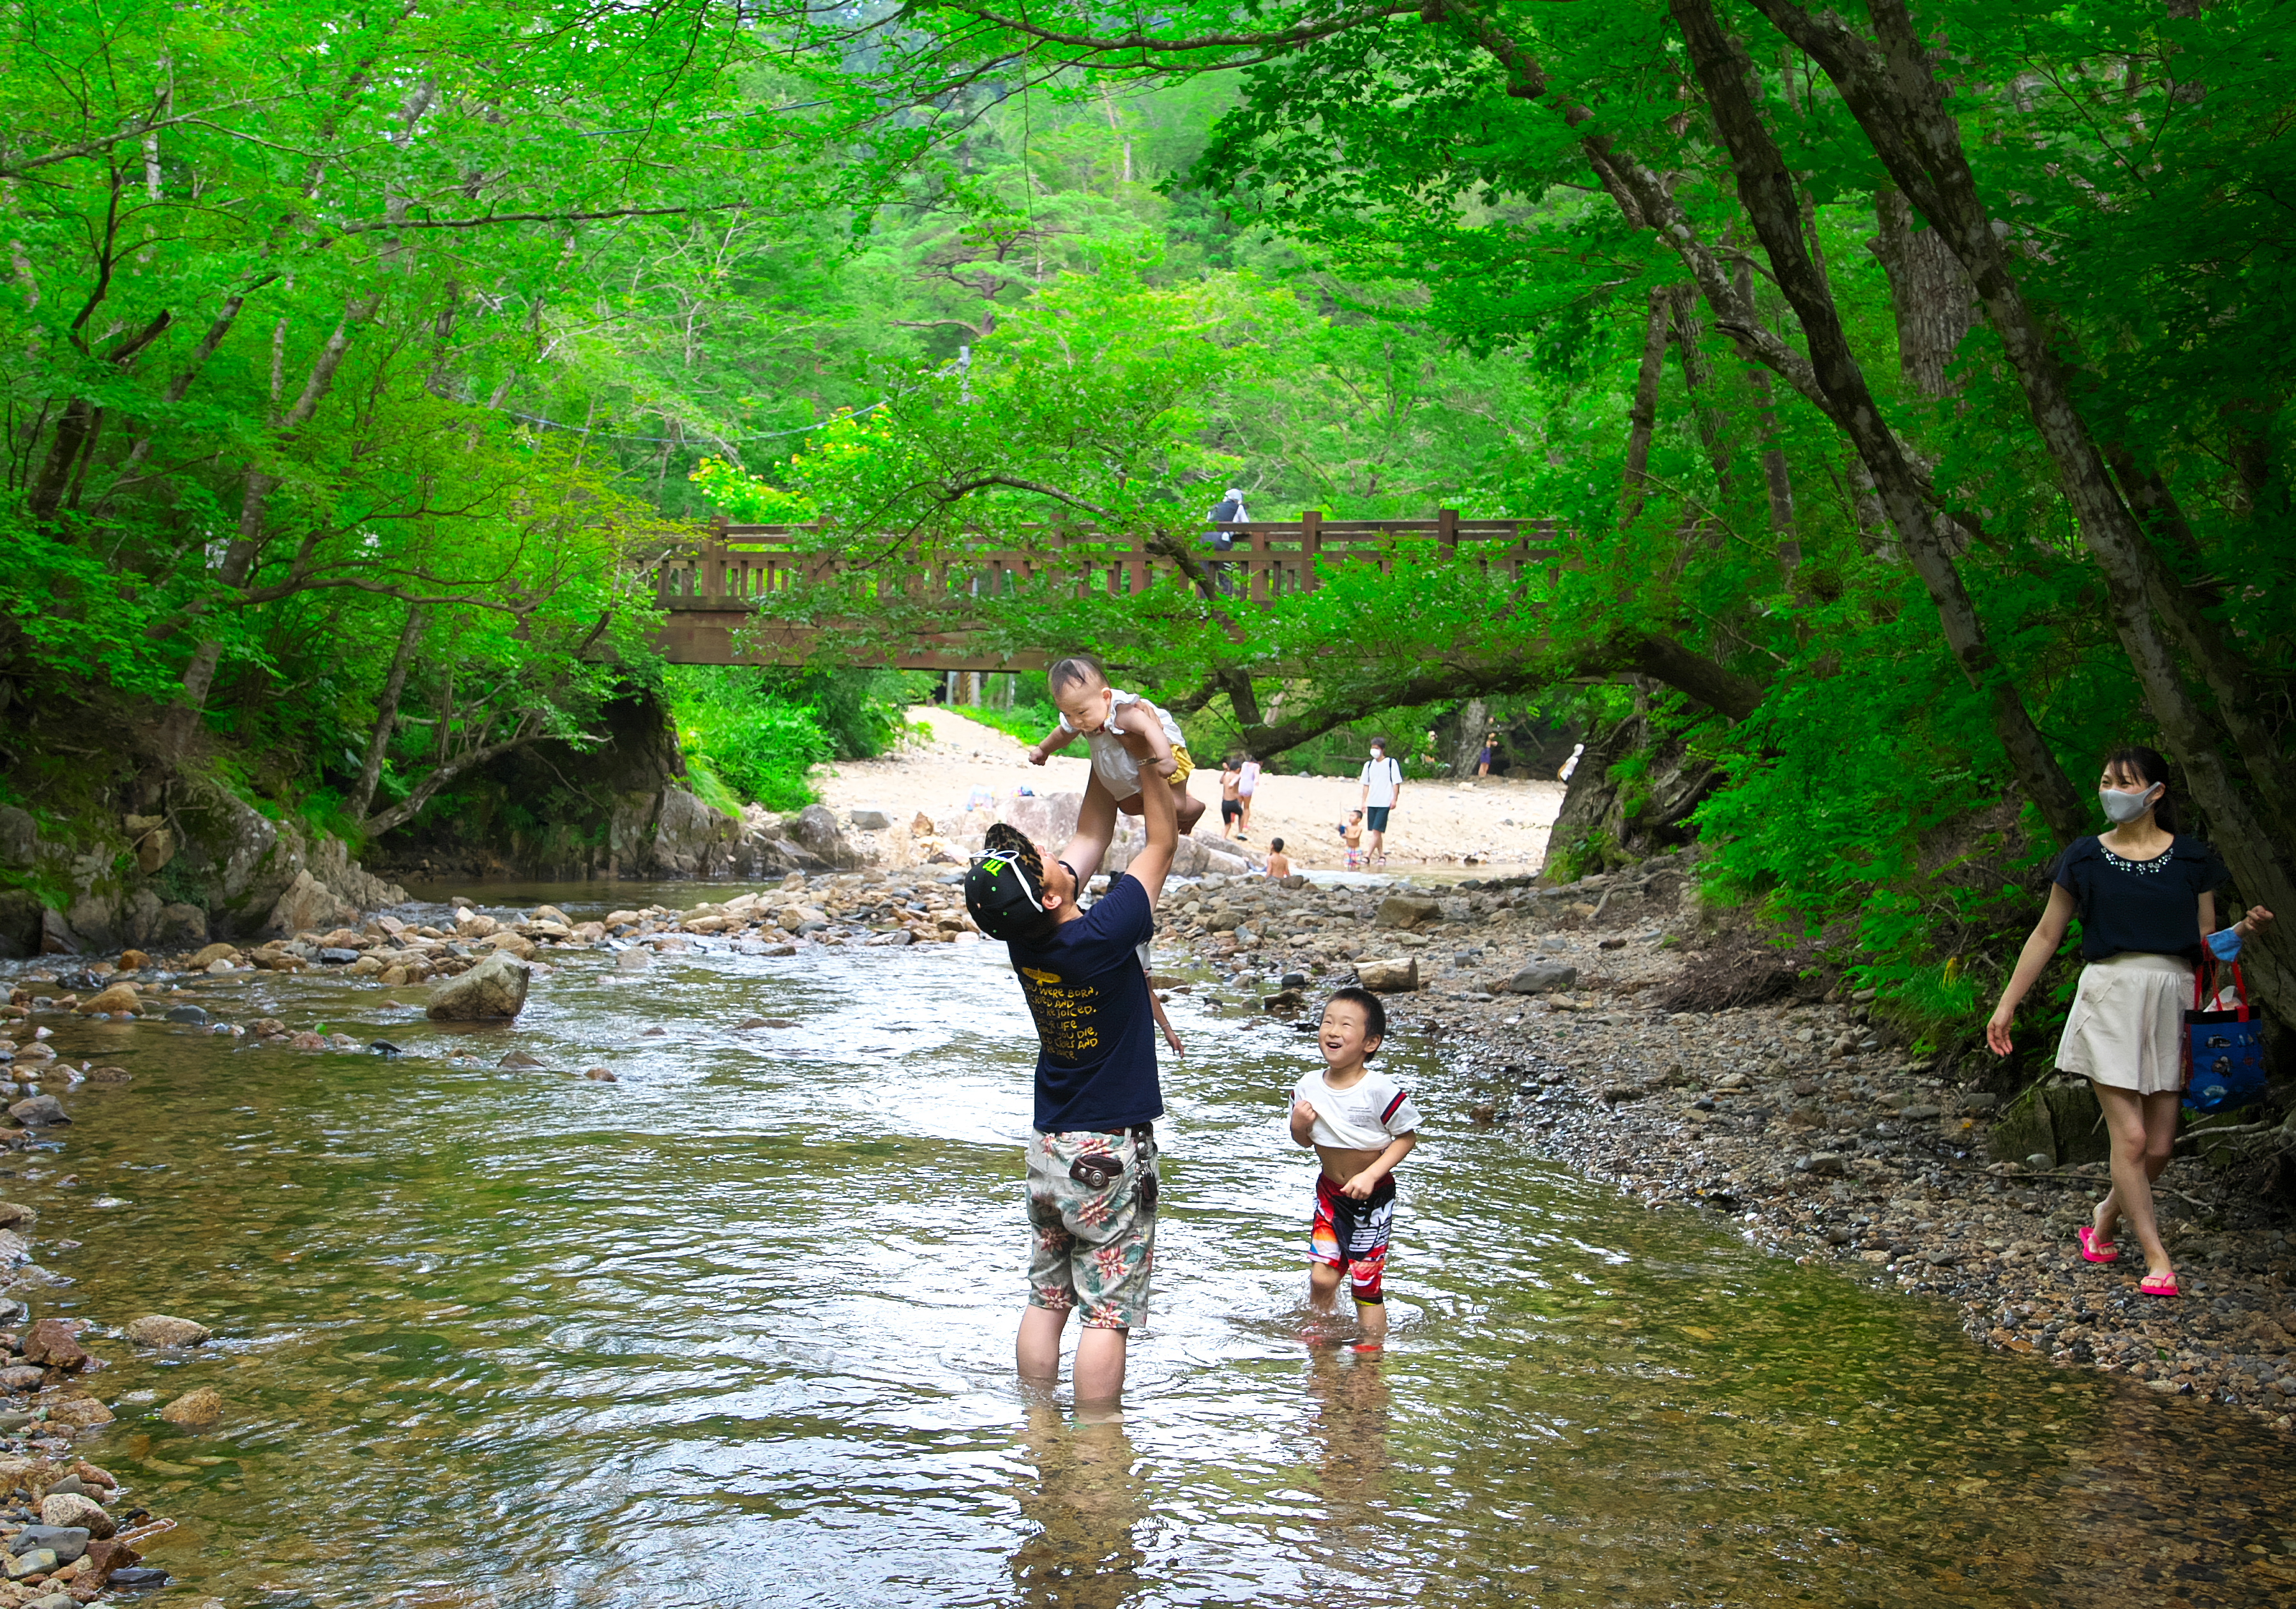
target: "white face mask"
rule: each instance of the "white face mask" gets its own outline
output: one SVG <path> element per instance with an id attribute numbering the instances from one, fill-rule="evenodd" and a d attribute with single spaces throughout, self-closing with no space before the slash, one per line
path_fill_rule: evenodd
<path id="1" fill-rule="evenodd" d="M 2154 789 L 2160 784 L 2148 784 L 2133 791 L 2103 788 L 2099 790 L 2100 804 L 2106 816 L 2117 825 L 2135 821 L 2156 802 Z"/>

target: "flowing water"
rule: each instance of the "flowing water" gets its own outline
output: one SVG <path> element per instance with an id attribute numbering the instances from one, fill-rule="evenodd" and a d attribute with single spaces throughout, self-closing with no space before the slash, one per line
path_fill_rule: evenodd
<path id="1" fill-rule="evenodd" d="M 215 1010 L 395 1040 L 406 1056 L 289 1052 L 151 1022 L 60 1026 L 57 1045 L 132 1069 L 131 1088 L 78 1091 L 64 1154 L 13 1156 L 4 1192 L 40 1208 L 40 1261 L 76 1283 L 30 1293 L 36 1309 L 118 1323 L 155 1310 L 214 1324 L 220 1340 L 181 1359 L 97 1341 L 120 1419 L 87 1448 L 181 1527 L 152 1550 L 195 1592 L 242 1605 L 1162 1605 L 2285 1604 L 2296 1591 L 2296 1520 L 2282 1444 L 2227 1411 L 1975 1349 L 1933 1308 L 1751 1250 L 1711 1218 L 1644 1210 L 1462 1116 L 1467 1095 L 1428 1047 L 1401 1038 L 1386 1053 L 1416 1081 L 1430 1126 L 1404 1169 L 1385 1355 L 1319 1343 L 1300 1309 L 1311 1170 L 1283 1134 L 1283 1097 L 1311 1043 L 1246 1011 L 1174 997 L 1188 1057 L 1167 1065 L 1166 1180 L 1153 1326 L 1136 1338 L 1121 1423 L 1079 1424 L 1015 1386 L 1009 1354 L 1022 1291 L 1021 1161 L 1034 1039 L 1000 945 L 754 956 L 694 952 L 626 974 L 602 951 L 562 959 L 514 1028 L 452 1030 L 422 1021 L 420 992 L 266 973 L 200 981 Z M 231 1406 L 207 1433 L 160 1423 L 159 1405 L 205 1383 Z M 516 891 L 598 914 L 597 884 Z M 562 1072 L 497 1071 L 514 1047 Z M 736 1031 L 753 1014 L 797 1025 Z M 564 1076 L 599 1064 L 617 1084 Z"/>

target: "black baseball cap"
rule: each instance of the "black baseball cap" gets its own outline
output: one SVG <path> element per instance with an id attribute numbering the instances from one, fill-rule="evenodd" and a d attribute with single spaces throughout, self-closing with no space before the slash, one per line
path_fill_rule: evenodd
<path id="1" fill-rule="evenodd" d="M 1057 924 L 1057 918 L 1044 905 L 1044 867 L 1040 853 L 1026 835 L 1008 824 L 997 823 L 988 827 L 983 852 L 973 857 L 964 881 L 965 903 L 973 921 L 984 934 L 995 940 L 1028 941 L 1044 938 Z"/>

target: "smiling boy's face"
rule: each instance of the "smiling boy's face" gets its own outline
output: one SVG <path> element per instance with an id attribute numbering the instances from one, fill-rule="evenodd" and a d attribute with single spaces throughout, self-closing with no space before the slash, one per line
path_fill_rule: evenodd
<path id="1" fill-rule="evenodd" d="M 1101 729 L 1110 718 L 1112 701 L 1112 691 L 1104 681 L 1095 678 L 1089 682 L 1066 684 L 1054 695 L 1054 702 L 1070 728 L 1078 734 L 1088 735 Z"/>
<path id="2" fill-rule="evenodd" d="M 1319 1047 L 1330 1068 L 1340 1071 L 1360 1063 L 1378 1048 L 1380 1041 L 1368 1036 L 1368 1016 L 1362 1006 L 1351 1000 L 1334 1000 L 1326 1006 L 1319 1033 Z"/>

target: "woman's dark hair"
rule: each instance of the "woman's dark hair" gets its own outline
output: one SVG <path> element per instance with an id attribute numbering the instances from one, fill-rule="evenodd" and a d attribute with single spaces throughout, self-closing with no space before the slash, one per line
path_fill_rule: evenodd
<path id="1" fill-rule="evenodd" d="M 1332 1004 L 1346 1002 L 1358 1006 L 1365 1014 L 1367 1042 L 1384 1040 L 1387 1026 L 1383 1004 L 1376 994 L 1360 986 L 1349 985 L 1335 989 L 1326 1001 L 1326 1009 Z M 1366 1050 L 1365 1060 L 1376 1052 Z"/>
<path id="2" fill-rule="evenodd" d="M 2163 792 L 2154 807 L 2154 820 L 2162 830 L 2173 835 L 2183 832 L 2168 763 L 2157 751 L 2142 745 L 2123 745 L 2112 750 L 2105 758 L 2103 768 L 2107 774 L 2135 775 L 2149 787 L 2156 784 L 2163 785 Z"/>

